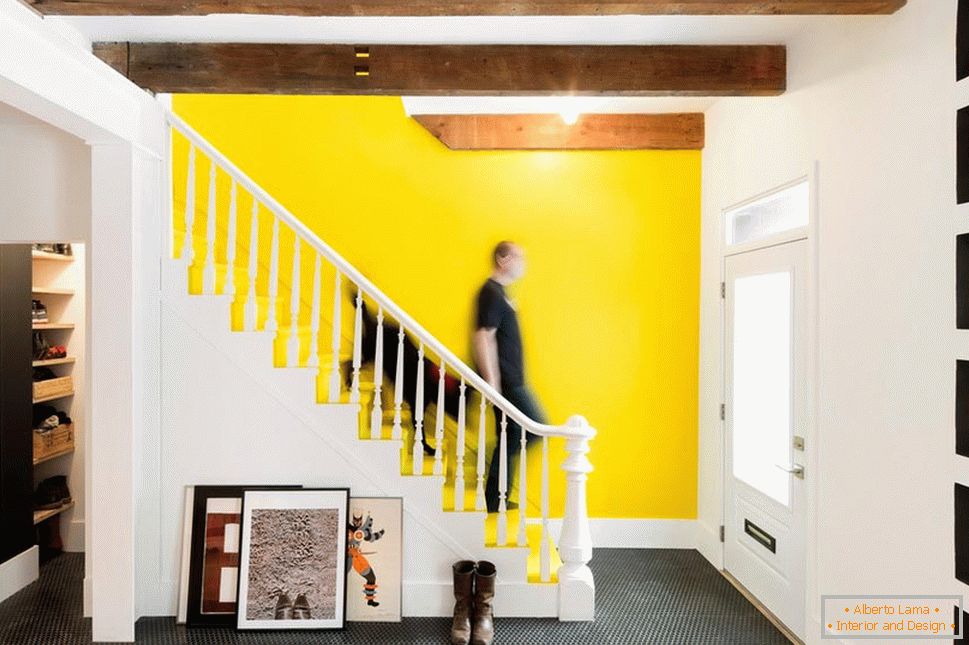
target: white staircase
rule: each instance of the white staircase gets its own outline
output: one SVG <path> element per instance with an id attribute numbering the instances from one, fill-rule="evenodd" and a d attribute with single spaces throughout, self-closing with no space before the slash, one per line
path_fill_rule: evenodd
<path id="1" fill-rule="evenodd" d="M 189 328 L 239 374 L 273 398 L 320 441 L 312 448 L 329 460 L 339 460 L 353 476 L 351 495 L 401 497 L 405 500 L 403 615 L 449 615 L 451 610 L 450 565 L 455 559 L 490 560 L 498 567 L 497 615 L 504 616 L 547 616 L 567 620 L 593 620 L 596 588 L 588 565 L 592 552 L 585 497 L 585 480 L 592 467 L 587 457 L 594 430 L 579 415 L 560 426 L 539 424 L 526 417 L 288 211 L 179 118 L 169 114 L 173 135 L 189 140 L 185 210 L 172 215 L 185 221 L 183 252 L 163 262 L 163 301 L 169 325 Z M 484 510 L 485 440 L 489 405 L 542 439 L 541 509 L 528 505 L 525 444 L 522 440 L 519 462 L 518 511 L 507 510 L 508 490 L 501 486 L 499 512 L 489 518 Z M 455 437 L 445 437 L 445 379 L 438 380 L 436 417 L 429 428 L 420 414 L 414 424 L 402 397 L 404 332 L 435 365 L 460 380 L 460 402 Z M 568 455 L 561 467 L 566 481 L 565 512 L 557 548 L 549 531 L 549 439 L 564 438 Z M 196 253 L 196 189 L 200 153 L 209 160 L 204 255 Z M 362 310 L 365 301 L 378 320 L 372 367 L 362 361 Z M 231 178 L 228 223 L 221 231 L 215 218 L 219 173 Z M 258 220 L 272 217 L 267 267 L 261 265 Z M 248 247 L 237 240 L 236 228 L 241 217 L 250 217 Z M 384 347 L 383 325 L 400 327 L 396 347 Z M 383 359 L 395 351 L 397 371 L 393 379 L 383 377 Z M 172 351 L 170 362 L 185 362 L 185 373 L 193 372 L 191 352 Z M 433 435 L 436 454 L 425 459 L 420 442 L 423 434 Z M 280 244 L 290 244 L 289 271 L 281 271 Z M 201 273 L 202 295 L 190 295 L 190 275 Z M 216 241 L 224 234 L 219 243 L 227 249 L 225 266 L 216 266 Z M 252 211 L 240 214 L 238 204 L 243 191 L 251 197 Z M 278 309 L 289 305 L 289 329 L 280 329 Z M 244 331 L 233 331 L 229 318 L 234 305 Z M 470 437 L 477 440 L 474 459 L 466 458 Z M 247 264 L 238 263 L 236 247 L 246 247 Z M 416 388 L 417 409 L 423 409 L 424 387 Z M 424 361 L 418 361 L 416 383 L 423 384 Z M 258 277 L 268 273 L 268 287 L 260 294 Z M 305 254 L 311 254 L 312 275 L 305 275 Z M 311 311 L 309 325 L 300 325 L 300 312 Z M 305 286 L 312 284 L 311 303 L 304 302 Z M 508 441 L 502 422 L 501 443 Z M 509 467 L 501 458 L 502 473 Z"/>

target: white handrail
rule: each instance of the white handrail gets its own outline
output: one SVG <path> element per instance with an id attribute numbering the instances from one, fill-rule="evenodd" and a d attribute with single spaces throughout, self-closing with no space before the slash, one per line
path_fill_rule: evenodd
<path id="1" fill-rule="evenodd" d="M 574 416 L 569 419 L 580 422 L 561 425 L 540 424 L 527 416 L 449 350 L 337 252 L 326 243 L 238 167 L 222 154 L 182 119 L 170 111 L 166 111 L 166 120 L 195 146 L 219 164 L 222 170 L 244 187 L 256 199 L 272 211 L 308 244 L 329 260 L 346 277 L 380 305 L 405 328 L 409 330 L 473 387 L 527 431 L 539 436 L 562 437 L 573 439 L 592 439 L 597 433 L 582 417 Z"/>

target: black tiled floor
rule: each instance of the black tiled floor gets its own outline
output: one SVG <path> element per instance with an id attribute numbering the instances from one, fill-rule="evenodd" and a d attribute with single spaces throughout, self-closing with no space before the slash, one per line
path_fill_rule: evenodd
<path id="1" fill-rule="evenodd" d="M 783 644 L 789 642 L 696 551 L 611 549 L 596 551 L 592 564 L 597 586 L 597 621 L 590 623 L 563 623 L 547 619 L 498 619 L 495 644 L 618 645 L 643 644 L 668 645 L 704 644 L 757 645 Z M 82 618 L 83 555 L 66 553 L 43 566 L 41 580 L 0 604 L 0 645 L 91 645 L 91 621 Z M 345 632 L 285 633 L 237 633 L 232 629 L 191 630 L 175 625 L 173 618 L 143 618 L 136 624 L 136 643 L 147 645 L 288 645 L 369 644 L 406 645 L 448 643 L 449 620 L 440 618 L 408 618 L 399 624 L 375 623 L 350 623 Z"/>

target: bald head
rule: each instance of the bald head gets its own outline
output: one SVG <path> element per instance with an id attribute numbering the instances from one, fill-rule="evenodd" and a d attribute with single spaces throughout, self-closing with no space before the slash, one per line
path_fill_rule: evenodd
<path id="1" fill-rule="evenodd" d="M 493 250 L 494 277 L 504 284 L 508 284 L 518 279 L 524 274 L 525 266 L 524 250 L 517 244 L 511 241 L 506 240 L 498 243 Z"/>

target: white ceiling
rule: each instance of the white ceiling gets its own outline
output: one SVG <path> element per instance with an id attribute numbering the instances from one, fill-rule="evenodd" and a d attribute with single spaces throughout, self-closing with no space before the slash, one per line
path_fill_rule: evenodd
<path id="1" fill-rule="evenodd" d="M 47 19 L 66 22 L 94 41 L 140 41 L 390 44 L 771 44 L 784 44 L 807 28 L 833 20 L 842 22 L 860 19 L 855 17 L 805 16 L 594 16 L 380 17 L 308 17 L 253 15 L 212 15 L 208 16 L 187 16 L 51 17 Z"/>

